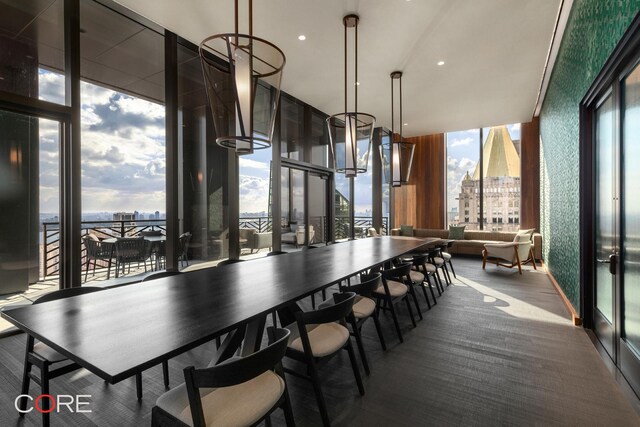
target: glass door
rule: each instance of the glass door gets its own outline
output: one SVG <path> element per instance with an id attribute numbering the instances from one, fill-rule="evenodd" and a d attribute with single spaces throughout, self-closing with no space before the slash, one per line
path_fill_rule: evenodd
<path id="1" fill-rule="evenodd" d="M 595 118 L 595 147 L 596 155 L 595 180 L 596 184 L 595 207 L 595 254 L 596 258 L 594 328 L 600 341 L 611 357 L 615 360 L 614 339 L 614 306 L 616 257 L 617 249 L 616 216 L 617 209 L 616 204 L 616 169 L 615 165 L 616 153 L 616 144 L 614 136 L 614 112 L 612 95 L 608 94 L 596 109 Z"/>
<path id="2" fill-rule="evenodd" d="M 8 111 L 0 110 L 0 237 L 0 294 L 26 292 L 33 284 L 38 294 L 31 293 L 31 296 L 59 289 L 61 248 L 60 243 L 60 159 L 61 123 L 57 121 Z"/>
<path id="3" fill-rule="evenodd" d="M 328 231 L 329 205 L 327 197 L 329 193 L 330 172 L 299 168 L 292 165 L 283 166 L 281 168 L 281 224 L 282 228 L 281 237 L 281 246 L 283 251 L 290 251 L 302 248 L 310 244 L 325 243 L 330 240 Z"/>
<path id="4" fill-rule="evenodd" d="M 622 152 L 620 157 L 622 165 L 622 216 L 621 220 L 622 228 L 622 264 L 621 291 L 618 297 L 621 310 L 619 334 L 619 368 L 638 393 L 640 389 L 640 192 L 638 192 L 638 183 L 640 183 L 640 169 L 637 164 L 640 157 L 640 66 L 636 66 L 624 79 L 621 86 L 622 100 Z"/>

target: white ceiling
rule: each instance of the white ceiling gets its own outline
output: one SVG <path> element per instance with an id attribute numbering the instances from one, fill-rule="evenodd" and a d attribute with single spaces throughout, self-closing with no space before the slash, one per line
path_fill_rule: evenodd
<path id="1" fill-rule="evenodd" d="M 343 16 L 351 12 L 359 15 L 359 111 L 376 115 L 378 125 L 391 126 L 390 73 L 395 70 L 403 71 L 404 135 L 411 136 L 528 121 L 532 118 L 558 10 L 561 0 L 262 0 L 254 2 L 254 34 L 273 42 L 283 50 L 287 60 L 283 80 L 283 90 L 329 114 L 343 112 L 344 94 L 344 41 Z M 197 44 L 208 35 L 233 31 L 233 0 L 117 0 L 122 5 Z M 298 41 L 299 34 L 307 35 L 305 41 Z M 246 7 L 246 1 L 240 0 L 241 10 Z M 246 22 L 246 14 L 241 14 L 241 23 Z M 436 65 L 442 59 L 444 66 Z"/>

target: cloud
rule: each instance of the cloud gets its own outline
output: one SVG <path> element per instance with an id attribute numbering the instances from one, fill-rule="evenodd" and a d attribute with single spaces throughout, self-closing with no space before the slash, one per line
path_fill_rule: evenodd
<path id="1" fill-rule="evenodd" d="M 459 139 L 455 138 L 448 144 L 450 147 L 467 146 L 474 142 L 474 139 L 470 137 L 466 137 Z"/>
<path id="2" fill-rule="evenodd" d="M 270 165 L 267 163 L 262 162 L 254 160 L 244 157 L 240 157 L 239 160 L 239 164 L 240 168 L 247 168 L 261 170 L 266 171 L 270 171 Z"/>
<path id="3" fill-rule="evenodd" d="M 254 176 L 244 175 L 240 175 L 239 180 L 240 208 L 240 212 L 268 212 L 269 208 L 269 183 L 268 179 Z"/>

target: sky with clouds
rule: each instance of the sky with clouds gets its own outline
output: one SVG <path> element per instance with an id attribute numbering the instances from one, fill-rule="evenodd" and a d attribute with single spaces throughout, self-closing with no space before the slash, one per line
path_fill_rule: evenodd
<path id="1" fill-rule="evenodd" d="M 479 145 L 479 129 L 472 129 L 463 131 L 449 132 L 446 134 L 447 144 L 447 211 L 451 211 L 453 207 L 458 207 L 458 202 L 456 199 L 460 192 L 460 188 L 462 180 L 467 171 L 472 176 L 480 156 Z M 520 140 L 520 124 L 506 125 L 512 140 Z M 490 128 L 484 128 L 483 133 L 484 143 L 489 132 Z"/>

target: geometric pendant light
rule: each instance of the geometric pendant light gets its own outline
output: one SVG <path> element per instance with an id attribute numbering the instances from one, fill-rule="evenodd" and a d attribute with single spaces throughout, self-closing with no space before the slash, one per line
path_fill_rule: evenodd
<path id="1" fill-rule="evenodd" d="M 345 69 L 345 88 L 344 112 L 333 115 L 326 119 L 330 138 L 330 145 L 336 172 L 344 173 L 346 177 L 355 177 L 359 173 L 367 172 L 367 166 L 374 126 L 375 126 L 375 116 L 357 111 L 357 94 L 358 82 L 357 77 L 358 65 L 358 43 L 357 28 L 359 20 L 357 15 L 351 14 L 343 17 L 344 31 Z M 354 63 L 353 80 L 349 81 L 348 64 L 348 29 L 353 30 L 354 35 L 355 53 Z M 348 95 L 353 89 L 353 109 L 349 112 Z"/>
<path id="2" fill-rule="evenodd" d="M 388 143 L 380 146 L 383 169 L 387 180 L 394 188 L 408 183 L 411 169 L 415 145 L 409 142 L 403 141 L 402 134 L 403 123 L 402 118 L 402 72 L 395 71 L 390 74 L 391 80 L 391 105 L 392 123 L 391 136 Z M 396 141 L 395 134 L 395 122 L 394 118 L 395 114 L 394 83 L 396 80 L 399 84 L 399 104 L 400 128 L 399 137 Z"/>
<path id="3" fill-rule="evenodd" d="M 276 114 L 280 97 L 280 89 L 282 74 L 285 63 L 285 55 L 277 46 L 252 34 L 252 0 L 249 0 L 249 34 L 240 34 L 238 30 L 238 0 L 235 0 L 235 33 L 218 34 L 208 37 L 201 42 L 199 49 L 207 93 L 217 137 L 216 142 L 220 146 L 236 150 L 237 154 L 249 154 L 254 150 L 270 147 L 274 129 Z"/>

